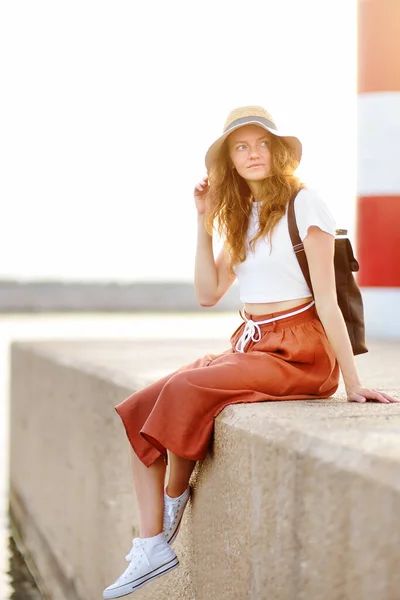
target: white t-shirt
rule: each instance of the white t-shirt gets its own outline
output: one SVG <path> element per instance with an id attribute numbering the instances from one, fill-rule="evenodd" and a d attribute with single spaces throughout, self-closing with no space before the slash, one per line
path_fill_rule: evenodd
<path id="1" fill-rule="evenodd" d="M 270 245 L 267 236 L 259 239 L 256 244 L 254 253 L 249 246 L 249 242 L 254 236 L 258 230 L 258 203 L 254 201 L 247 236 L 247 255 L 245 261 L 236 266 L 235 270 L 239 285 L 241 302 L 256 303 L 277 302 L 302 298 L 312 295 L 305 280 L 292 246 L 288 228 L 287 209 L 285 214 L 277 224 L 272 235 L 272 250 L 270 255 Z M 336 228 L 335 219 L 324 202 L 316 192 L 308 189 L 301 189 L 295 199 L 294 204 L 295 214 L 301 240 L 305 239 L 309 227 L 314 225 L 335 237 Z"/>

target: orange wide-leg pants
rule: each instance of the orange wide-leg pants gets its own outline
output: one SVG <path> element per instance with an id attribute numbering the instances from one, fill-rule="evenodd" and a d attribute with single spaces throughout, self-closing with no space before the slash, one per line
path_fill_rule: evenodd
<path id="1" fill-rule="evenodd" d="M 194 460 L 205 460 L 214 426 L 214 418 L 229 404 L 254 402 L 327 398 L 333 395 L 338 388 L 340 371 L 333 349 L 328 340 L 314 305 L 301 313 L 259 326 L 262 337 L 257 341 L 250 339 L 242 353 L 235 348 L 245 326 L 244 321 L 231 336 L 231 347 L 220 354 L 206 355 L 136 392 L 115 407 L 121 418 L 133 450 L 145 465 L 149 466 L 162 454 L 167 461 L 167 449 L 179 456 Z M 292 309 L 266 315 L 254 316 L 244 312 L 246 318 L 256 322 L 266 320 L 292 312 L 308 304 L 303 304 Z"/>

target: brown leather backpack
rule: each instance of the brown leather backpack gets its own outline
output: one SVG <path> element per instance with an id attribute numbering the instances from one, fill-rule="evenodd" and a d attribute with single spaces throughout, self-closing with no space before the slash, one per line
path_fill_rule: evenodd
<path id="1" fill-rule="evenodd" d="M 350 240 L 346 236 L 348 230 L 337 229 L 335 239 L 334 266 L 336 282 L 337 301 L 343 315 L 347 328 L 354 355 L 368 352 L 365 342 L 365 332 L 363 303 L 361 293 L 352 273 L 359 271 L 359 265 L 354 256 Z M 313 296 L 314 296 L 307 260 L 303 244 L 300 237 L 295 217 L 294 202 L 297 193 L 290 199 L 288 209 L 288 219 L 289 231 L 294 251 L 306 281 Z"/>

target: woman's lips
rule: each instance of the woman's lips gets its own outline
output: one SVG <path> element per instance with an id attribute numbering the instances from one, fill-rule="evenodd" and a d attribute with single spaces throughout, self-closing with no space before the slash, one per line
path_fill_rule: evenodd
<path id="1" fill-rule="evenodd" d="M 251 165 L 247 168 L 253 168 L 262 167 L 265 165 L 261 164 L 253 164 L 255 165 Z"/>

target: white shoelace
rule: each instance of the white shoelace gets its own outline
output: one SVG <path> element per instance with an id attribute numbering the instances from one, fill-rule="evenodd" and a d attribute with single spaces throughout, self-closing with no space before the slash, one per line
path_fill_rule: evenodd
<path id="1" fill-rule="evenodd" d="M 143 550 L 142 545 L 143 547 L 143 540 L 140 538 L 134 538 L 132 548 L 129 553 L 124 558 L 128 561 L 126 562 L 130 562 L 135 558 L 136 558 L 140 556 L 144 556 L 146 560 L 149 567 L 150 567 L 150 563 L 146 554 Z"/>
<path id="2" fill-rule="evenodd" d="M 174 511 L 180 503 L 166 502 L 164 504 L 164 527 L 169 528 L 173 524 L 174 518 Z M 143 541 L 141 538 L 134 538 L 132 542 L 132 547 L 128 554 L 125 557 L 126 561 L 129 562 L 133 560 L 133 558 L 141 552 Z M 149 565 L 150 567 L 150 564 L 145 553 L 143 552 Z"/>
<path id="3" fill-rule="evenodd" d="M 174 509 L 177 505 L 171 502 L 165 502 L 164 505 L 164 528 L 169 527 L 170 527 L 173 521 L 174 517 Z"/>
<path id="4" fill-rule="evenodd" d="M 316 302 L 313 300 L 306 306 L 293 312 L 278 316 L 277 317 L 262 321 L 254 321 L 245 317 L 243 312 L 242 316 L 246 323 L 243 332 L 237 343 L 235 347 L 236 351 L 243 353 L 247 344 L 251 340 L 257 343 L 261 338 L 261 330 L 259 325 L 268 323 L 289 317 L 300 313 L 306 310 L 312 306 Z M 255 337 L 256 332 L 258 337 Z"/>

